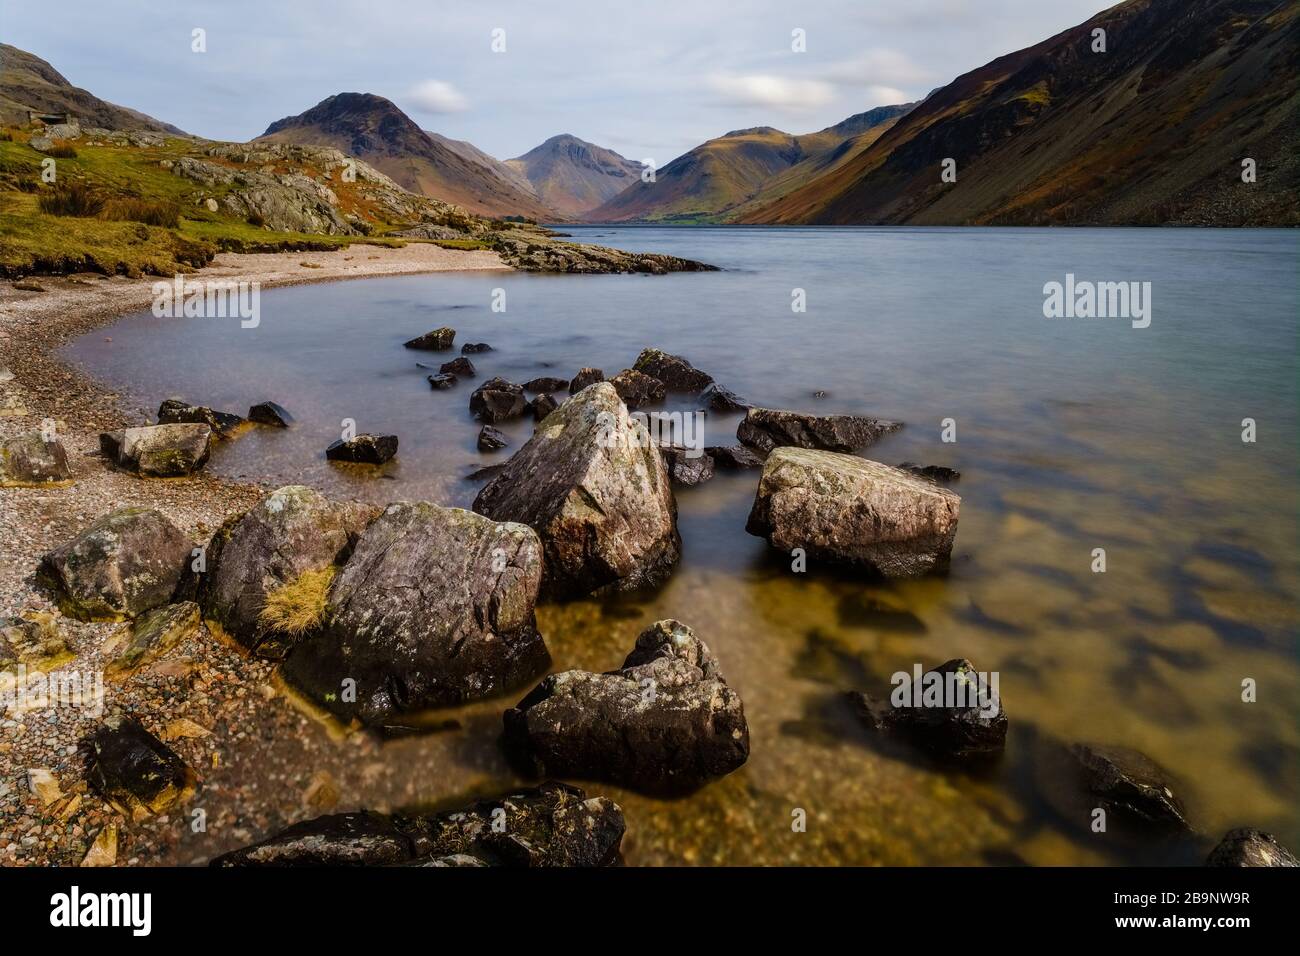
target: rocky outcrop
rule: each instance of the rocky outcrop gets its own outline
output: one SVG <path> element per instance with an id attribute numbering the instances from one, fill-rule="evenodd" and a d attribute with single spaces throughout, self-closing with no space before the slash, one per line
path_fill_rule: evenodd
<path id="1" fill-rule="evenodd" d="M 568 387 L 570 394 L 575 394 L 590 385 L 605 380 L 604 371 L 591 367 L 582 367 L 570 381 Z"/>
<path id="2" fill-rule="evenodd" d="M 946 569 L 956 533 L 961 499 L 953 492 L 889 466 L 844 454 L 787 447 L 775 449 L 767 459 L 746 528 L 749 533 L 766 538 L 773 547 L 788 552 L 801 547 L 809 559 L 852 565 L 886 577 L 908 577 Z"/>
<path id="3" fill-rule="evenodd" d="M 664 352 L 658 349 L 648 348 L 642 351 L 633 365 L 633 369 L 660 381 L 671 391 L 702 391 L 713 384 L 713 377 L 695 368 L 684 358 Z"/>
<path id="4" fill-rule="evenodd" d="M 101 517 L 72 540 L 44 556 L 37 574 L 55 591 L 64 613 L 82 620 L 117 620 L 134 617 L 170 601 L 191 558 L 192 542 L 159 511 L 130 506 Z"/>
<path id="5" fill-rule="evenodd" d="M 494 232 L 484 236 L 506 264 L 522 271 L 575 274 L 618 274 L 637 273 L 660 275 L 677 272 L 716 271 L 716 267 L 695 261 L 667 255 L 624 251 L 580 243 L 561 242 L 549 237 L 543 241 L 536 231 L 519 228 Z"/>
<path id="6" fill-rule="evenodd" d="M 158 410 L 157 416 L 159 424 L 171 424 L 182 423 L 207 425 L 218 438 L 231 438 L 245 422 L 239 415 L 217 411 L 207 407 L 191 405 L 180 399 L 173 398 L 163 401 Z"/>
<path id="7" fill-rule="evenodd" d="M 91 789 L 129 819 L 139 821 L 166 811 L 187 799 L 193 792 L 196 776 L 180 757 L 133 718 L 106 718 L 103 726 L 81 742 L 81 748 L 86 761 L 86 776 Z"/>
<path id="8" fill-rule="evenodd" d="M 65 449 L 61 441 L 56 438 L 49 440 L 38 430 L 6 439 L 0 439 L 0 487 L 54 486 L 71 481 L 72 477 Z"/>
<path id="9" fill-rule="evenodd" d="M 394 435 L 380 435 L 362 434 L 348 440 L 338 439 L 328 446 L 325 453 L 327 460 L 361 464 L 380 465 L 392 459 L 397 454 L 399 439 Z"/>
<path id="10" fill-rule="evenodd" d="M 362 534 L 349 560 L 333 581 L 320 632 L 296 646 L 283 667 L 286 677 L 324 707 L 345 719 L 355 717 L 368 724 L 380 724 L 401 714 L 478 699 L 516 687 L 545 670 L 550 660 L 532 612 L 542 574 L 542 549 L 535 533 L 521 524 L 493 522 L 471 512 L 424 503 L 399 503 L 390 505 Z"/>
<path id="11" fill-rule="evenodd" d="M 666 396 L 666 386 L 659 380 L 635 370 L 625 369 L 608 381 L 614 387 L 619 397 L 629 409 L 636 409 L 645 405 L 662 402 Z"/>
<path id="12" fill-rule="evenodd" d="M 448 327 L 441 327 L 405 342 L 404 346 L 409 349 L 433 351 L 443 351 L 452 348 L 454 339 L 456 334 L 455 330 Z"/>
<path id="13" fill-rule="evenodd" d="M 1298 867 L 1300 863 L 1296 856 L 1280 844 L 1273 835 L 1254 828 L 1242 828 L 1229 831 L 1208 856 L 1205 865 L 1212 867 Z"/>
<path id="14" fill-rule="evenodd" d="M 901 423 L 884 421 L 862 416 L 850 415 L 819 416 L 784 410 L 750 408 L 736 430 L 740 442 L 764 454 L 778 447 L 793 447 L 843 452 L 850 452 L 869 446 L 883 435 L 901 429 Z"/>
<path id="15" fill-rule="evenodd" d="M 581 789 L 549 781 L 536 788 L 519 791 L 492 800 L 480 800 L 464 808 L 435 814 L 388 816 L 371 812 L 337 814 L 299 823 L 262 842 L 214 859 L 211 866 L 359 866 L 372 865 L 592 867 L 616 864 L 625 825 L 620 807 L 603 797 L 588 798 Z"/>
<path id="16" fill-rule="evenodd" d="M 176 423 L 128 428 L 123 431 L 101 434 L 100 446 L 103 457 L 121 469 L 146 477 L 170 478 L 187 476 L 203 467 L 210 454 L 212 431 L 206 424 L 190 423 Z"/>
<path id="17" fill-rule="evenodd" d="M 499 377 L 494 377 L 479 387 L 471 394 L 469 408 L 471 413 L 487 424 L 493 424 L 523 415 L 528 407 L 522 386 Z"/>
<path id="18" fill-rule="evenodd" d="M 598 383 L 583 390 L 550 415 L 505 467 L 477 496 L 473 509 L 495 520 L 523 522 L 538 531 L 545 550 L 545 588 L 552 594 L 585 594 L 605 588 L 627 589 L 658 584 L 667 577 L 681 552 L 676 523 L 676 505 L 663 459 L 651 443 L 644 427 L 631 419 L 611 383 Z"/>
<path id="19" fill-rule="evenodd" d="M 288 428 L 293 422 L 293 417 L 286 409 L 274 402 L 267 401 L 249 407 L 248 420 L 257 424 L 272 427 Z"/>
<path id="20" fill-rule="evenodd" d="M 505 743 L 515 758 L 538 774 L 602 779 L 653 793 L 683 793 L 740 767 L 749 757 L 749 736 L 741 699 L 719 674 L 717 662 L 706 645 L 679 621 L 665 619 L 644 630 L 620 670 L 602 674 L 571 670 L 550 676 L 505 715 Z"/>

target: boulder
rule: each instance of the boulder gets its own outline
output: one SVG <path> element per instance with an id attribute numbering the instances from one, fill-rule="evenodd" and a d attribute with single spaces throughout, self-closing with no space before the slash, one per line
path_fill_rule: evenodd
<path id="1" fill-rule="evenodd" d="M 476 369 L 469 359 L 462 356 L 451 361 L 441 364 L 438 371 L 443 374 L 449 374 L 453 376 L 471 378 L 476 376 Z"/>
<path id="2" fill-rule="evenodd" d="M 356 717 L 368 724 L 380 724 L 399 715 L 491 696 L 520 685 L 548 668 L 550 656 L 536 627 L 533 608 L 542 574 L 542 551 L 536 533 L 521 524 L 498 523 L 467 511 L 424 503 L 393 503 L 364 531 L 347 563 L 332 582 L 321 631 L 295 647 L 283 667 L 287 678 L 319 703 L 342 718 Z M 344 693 L 344 680 L 354 681 L 355 694 Z"/>
<path id="3" fill-rule="evenodd" d="M 327 460 L 376 465 L 384 464 L 395 456 L 399 442 L 398 437 L 393 435 L 382 435 L 360 434 L 349 440 L 336 440 L 328 446 L 325 453 Z"/>
<path id="4" fill-rule="evenodd" d="M 700 391 L 714 384 L 711 376 L 693 367 L 690 362 L 680 356 L 672 355 L 657 349 L 647 348 L 642 351 L 633 365 L 634 370 L 650 376 L 660 381 L 669 389 L 675 391 Z"/>
<path id="5" fill-rule="evenodd" d="M 922 466 L 912 462 L 904 462 L 896 466 L 900 469 L 926 479 L 941 483 L 946 483 L 958 480 L 961 473 L 949 467 L 936 465 Z"/>
<path id="6" fill-rule="evenodd" d="M 475 354 L 493 351 L 492 347 L 486 343 L 467 343 L 463 345 L 461 350 L 462 354 Z"/>
<path id="7" fill-rule="evenodd" d="M 192 554 L 193 542 L 158 511 L 129 506 L 101 517 L 69 542 L 43 556 L 38 574 L 55 591 L 64 613 L 82 620 L 118 620 L 134 617 L 171 601 Z"/>
<path id="8" fill-rule="evenodd" d="M 523 387 L 526 391 L 534 393 L 547 393 L 567 389 L 569 385 L 569 380 L 551 376 L 541 376 L 524 383 Z"/>
<path id="9" fill-rule="evenodd" d="M 509 443 L 505 435 L 493 426 L 485 425 L 481 429 L 477 439 L 477 446 L 479 450 L 485 452 L 499 450 L 506 447 Z"/>
<path id="10" fill-rule="evenodd" d="M 285 631 L 283 626 L 263 612 L 270 595 L 302 579 L 304 575 L 336 568 L 345 562 L 367 524 L 377 515 L 377 508 L 356 503 L 331 501 L 313 489 L 302 486 L 285 486 L 273 492 L 244 514 L 227 519 L 214 535 L 207 554 L 207 572 L 201 576 L 198 597 L 205 616 L 216 629 L 263 656 L 280 657 L 301 635 Z"/>
<path id="11" fill-rule="evenodd" d="M 163 606 L 144 613 L 135 620 L 125 648 L 106 667 L 106 676 L 116 678 L 130 674 L 155 660 L 182 641 L 198 632 L 201 621 L 200 608 L 195 602 L 186 601 Z"/>
<path id="12" fill-rule="evenodd" d="M 456 331 L 447 327 L 443 327 L 424 334 L 404 343 L 404 347 L 411 349 L 433 351 L 442 351 L 452 348 Z"/>
<path id="13" fill-rule="evenodd" d="M 856 566 L 888 578 L 909 577 L 947 568 L 959 518 L 960 497 L 929 481 L 879 463 L 840 453 L 784 447 L 775 449 L 767 459 L 746 528 L 749 533 L 766 538 L 771 546 L 786 552 L 802 547 L 809 558 Z"/>
<path id="14" fill-rule="evenodd" d="M 119 468 L 147 477 L 185 477 L 203 467 L 210 455 L 212 429 L 204 423 L 173 423 L 130 428 L 117 432 L 100 434 L 101 454 Z"/>
<path id="15" fill-rule="evenodd" d="M 618 395 L 629 409 L 636 409 L 648 404 L 662 402 L 666 395 L 666 386 L 657 379 L 635 370 L 625 369 L 610 380 Z"/>
<path id="16" fill-rule="evenodd" d="M 24 487 L 61 484 L 71 480 L 72 476 L 64 446 L 58 438 L 48 441 L 40 431 L 33 431 L 0 441 L 0 487 Z"/>
<path id="17" fill-rule="evenodd" d="M 1080 785 L 1091 796 L 1091 802 L 1127 822 L 1158 831 L 1184 831 L 1190 829 L 1182 802 L 1174 793 L 1167 771 L 1141 752 L 1127 748 L 1080 744 L 1075 744 L 1067 749 L 1078 773 Z"/>
<path id="18" fill-rule="evenodd" d="M 713 411 L 725 413 L 746 411 L 754 406 L 729 389 L 714 383 L 706 388 L 701 396 L 701 400 L 705 408 Z"/>
<path id="19" fill-rule="evenodd" d="M 590 385 L 605 380 L 604 374 L 602 370 L 590 367 L 582 367 L 569 383 L 568 388 L 570 394 L 575 394 Z"/>
<path id="20" fill-rule="evenodd" d="M 85 759 L 87 780 L 91 789 L 126 817 L 136 822 L 167 811 L 192 796 L 196 780 L 195 774 L 178 755 L 133 718 L 110 717 L 92 734 L 81 741 L 80 748 Z"/>
<path id="21" fill-rule="evenodd" d="M 545 550 L 545 588 L 549 594 L 585 594 L 605 588 L 626 589 L 656 585 L 667 578 L 681 551 L 676 524 L 676 505 L 663 458 L 651 444 L 644 426 L 630 418 L 611 383 L 598 383 L 583 390 L 550 415 L 505 467 L 477 496 L 473 509 L 499 521 L 519 521 L 537 530 Z"/>
<path id="22" fill-rule="evenodd" d="M 749 731 L 739 695 L 726 684 L 708 647 L 681 622 L 665 619 L 644 630 L 620 670 L 599 674 L 572 670 L 549 676 L 504 716 L 506 745 L 515 760 L 537 774 L 600 779 L 656 794 L 680 794 L 739 768 L 749 757 Z"/>
<path id="23" fill-rule="evenodd" d="M 876 733 L 900 737 L 937 756 L 959 760 L 982 759 L 999 755 L 1004 751 L 1008 722 L 995 686 L 966 659 L 953 659 L 922 675 L 918 665 L 916 679 L 909 676 L 910 693 L 898 685 L 889 700 L 879 700 L 861 692 L 850 692 L 850 698 L 863 722 Z"/>
<path id="24" fill-rule="evenodd" d="M 454 374 L 446 373 L 440 373 L 427 376 L 427 380 L 433 390 L 449 390 L 457 384 L 458 378 Z"/>
<path id="25" fill-rule="evenodd" d="M 250 407 L 248 414 L 249 421 L 265 426 L 285 428 L 289 427 L 294 421 L 293 417 L 286 409 L 274 402 L 266 401 Z"/>
<path id="26" fill-rule="evenodd" d="M 75 657 L 58 625 L 59 615 L 47 612 L 29 612 L 26 618 L 12 618 L 0 616 L 0 700 L 2 700 L 5 681 L 3 672 L 18 664 L 22 664 L 30 671 L 48 671 L 67 663 Z"/>
<path id="27" fill-rule="evenodd" d="M 854 415 L 839 415 L 819 416 L 790 411 L 759 408 L 750 408 L 738 427 L 737 436 L 740 442 L 765 455 L 774 448 L 788 446 L 842 452 L 850 452 L 869 446 L 883 435 L 901 429 L 901 423 L 885 421 Z"/>
<path id="28" fill-rule="evenodd" d="M 708 446 L 705 450 L 714 463 L 716 467 L 728 470 L 738 470 L 762 467 L 764 462 L 762 458 L 750 449 L 742 445 L 732 446 Z"/>
<path id="29" fill-rule="evenodd" d="M 523 415 L 527 407 L 523 386 L 495 376 L 471 393 L 469 408 L 471 413 L 487 424 L 493 424 Z"/>
<path id="30" fill-rule="evenodd" d="M 527 405 L 533 417 L 536 422 L 541 422 L 552 412 L 557 408 L 559 404 L 555 398 L 549 394 L 544 393 L 537 396 Z"/>
<path id="31" fill-rule="evenodd" d="M 691 486 L 704 483 L 715 475 L 714 459 L 702 450 L 698 454 L 693 450 L 678 446 L 664 446 L 660 445 L 659 449 L 672 480 L 682 485 Z"/>
<path id="32" fill-rule="evenodd" d="M 353 866 L 374 865 L 592 867 L 616 864 L 625 825 L 620 807 L 604 797 L 588 798 L 581 789 L 549 781 L 536 788 L 513 792 L 495 799 L 479 800 L 465 808 L 424 815 L 389 816 L 367 811 L 331 815 L 299 823 L 260 843 L 214 858 L 211 866 Z"/>
<path id="33" fill-rule="evenodd" d="M 218 438 L 231 438 L 246 421 L 238 415 L 214 410 L 208 407 L 191 405 L 180 399 L 172 398 L 163 401 L 159 407 L 157 415 L 159 424 L 170 424 L 183 423 L 207 425 Z"/>
<path id="34" fill-rule="evenodd" d="M 1205 865 L 1213 867 L 1300 867 L 1300 860 L 1278 842 L 1273 835 L 1254 828 L 1242 828 L 1229 831 L 1209 855 Z"/>

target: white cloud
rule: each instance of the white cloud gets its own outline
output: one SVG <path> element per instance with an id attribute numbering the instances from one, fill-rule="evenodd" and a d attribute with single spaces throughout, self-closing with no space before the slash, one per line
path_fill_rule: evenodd
<path id="1" fill-rule="evenodd" d="M 792 79 L 769 74 L 714 74 L 708 78 L 708 84 L 729 105 L 756 106 L 792 111 L 811 109 L 824 105 L 833 99 L 835 92 L 831 84 L 818 80 Z"/>
<path id="2" fill-rule="evenodd" d="M 868 50 L 852 59 L 842 60 L 831 65 L 822 73 L 826 80 L 837 85 L 860 87 L 864 85 L 891 88 L 922 86 L 933 83 L 936 79 L 933 71 L 919 66 L 903 53 L 890 49 L 877 48 Z"/>
<path id="3" fill-rule="evenodd" d="M 466 111 L 469 107 L 467 100 L 452 84 L 438 80 L 427 80 L 415 87 L 409 94 L 410 101 L 423 112 L 441 114 Z"/>

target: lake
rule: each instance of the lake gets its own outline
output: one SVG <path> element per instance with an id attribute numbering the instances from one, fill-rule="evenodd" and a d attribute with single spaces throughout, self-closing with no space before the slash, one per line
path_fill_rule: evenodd
<path id="1" fill-rule="evenodd" d="M 884 585 L 813 567 L 801 574 L 744 529 L 759 473 L 721 473 L 705 486 L 677 489 L 683 558 L 672 580 L 655 594 L 542 606 L 537 617 L 558 668 L 616 669 L 647 622 L 675 616 L 707 642 L 744 701 L 753 743 L 747 766 L 687 798 L 663 802 L 597 783 L 585 788 L 614 797 L 627 813 L 626 859 L 632 864 L 1107 864 L 1199 861 L 1187 848 L 1110 839 L 1062 812 L 1041 754 L 1051 741 L 1092 741 L 1138 748 L 1172 772 L 1195 826 L 1215 842 L 1232 825 L 1260 826 L 1294 849 L 1300 844 L 1300 669 L 1296 641 L 1300 587 L 1297 334 L 1300 292 L 1295 231 L 570 227 L 578 240 L 700 259 L 724 271 L 654 277 L 451 273 L 330 283 L 263 291 L 260 326 L 244 330 L 236 320 L 130 317 L 70 344 L 64 354 L 150 416 L 169 395 L 237 413 L 270 398 L 297 416 L 294 430 L 256 430 L 217 448 L 208 468 L 219 474 L 382 502 L 419 499 L 468 508 L 481 485 L 465 475 L 510 453 L 479 454 L 468 404 L 471 383 L 433 392 L 416 362 L 439 363 L 460 353 L 413 353 L 402 342 L 443 324 L 495 351 L 471 356 L 480 378 L 570 377 L 583 365 L 615 374 L 650 345 L 681 355 L 754 403 L 821 413 L 859 412 L 906 423 L 862 454 L 879 461 L 946 465 L 960 470 L 961 519 L 949 575 Z M 959 657 L 996 672 L 1011 728 L 1004 760 L 979 774 L 951 769 L 867 735 L 843 699 L 845 690 L 888 691 L 891 673 Z M 498 747 L 500 712 L 525 692 L 455 710 L 460 730 L 385 744 L 400 781 L 344 791 L 340 809 L 493 792 L 516 782 Z M 1150 282 L 1150 326 L 1138 329 L 1128 318 L 1045 318 L 1044 285 L 1074 282 Z M 374 475 L 330 465 L 322 455 L 348 418 L 362 431 L 400 436 L 398 459 Z M 739 415 L 709 415 L 706 444 L 732 444 Z M 532 432 L 531 420 L 501 425 L 516 449 Z M 807 811 L 807 833 L 790 830 L 796 809 Z M 1257 682 L 1257 700 L 1242 702 L 1242 680 Z M 695 408 L 689 396 L 675 396 L 664 410 Z M 1243 419 L 1254 419 L 1255 442 L 1243 441 Z M 1106 572 L 1094 573 L 1096 548 L 1105 549 Z"/>

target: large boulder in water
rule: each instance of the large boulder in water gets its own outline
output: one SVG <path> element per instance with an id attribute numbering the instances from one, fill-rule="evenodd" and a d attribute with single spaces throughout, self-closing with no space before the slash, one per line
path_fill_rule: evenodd
<path id="1" fill-rule="evenodd" d="M 746 528 L 749 533 L 766 538 L 772 546 L 786 552 L 802 547 L 808 558 L 857 566 L 887 577 L 909 577 L 947 568 L 959 518 L 960 496 L 932 482 L 879 463 L 844 454 L 795 448 L 776 448 L 767 459 Z"/>
<path id="2" fill-rule="evenodd" d="M 505 741 L 515 758 L 539 774 L 604 780 L 655 793 L 683 793 L 742 766 L 749 756 L 749 731 L 739 695 L 727 685 L 709 648 L 682 623 L 669 619 L 652 625 L 641 634 L 620 670 L 602 674 L 573 670 L 549 676 L 517 705 L 505 713 Z"/>
<path id="3" fill-rule="evenodd" d="M 667 577 L 681 552 L 676 523 L 676 504 L 664 461 L 642 425 L 631 418 L 611 383 L 598 383 L 588 387 L 550 414 L 501 472 L 477 496 L 473 509 L 493 519 L 526 523 L 539 533 L 546 553 L 545 586 L 548 593 L 563 595 L 585 594 L 604 588 L 627 589 L 658 584 Z"/>
<path id="4" fill-rule="evenodd" d="M 23 487 L 60 484 L 71 480 L 72 476 L 63 444 L 56 438 L 47 441 L 45 435 L 38 431 L 33 431 L 0 441 L 0 487 Z"/>
<path id="5" fill-rule="evenodd" d="M 103 516 L 69 542 L 43 556 L 38 575 L 55 591 L 64 613 L 82 620 L 117 620 L 134 617 L 171 601 L 189 561 L 194 543 L 159 511 L 131 506 Z"/>
<path id="6" fill-rule="evenodd" d="M 1083 785 L 1096 801 L 1109 812 L 1157 830 L 1190 830 L 1182 802 L 1175 793 L 1168 772 L 1143 753 L 1129 748 L 1086 744 L 1075 744 L 1068 749 L 1075 763 Z"/>
<path id="7" fill-rule="evenodd" d="M 100 434 L 100 445 L 103 456 L 118 467 L 146 477 L 185 477 L 203 467 L 210 454 L 212 431 L 205 423 L 173 423 L 129 428 L 118 432 Z"/>
<path id="8" fill-rule="evenodd" d="M 1300 861 L 1288 850 L 1279 843 L 1273 835 L 1254 828 L 1241 828 L 1229 831 L 1209 855 L 1205 865 L 1213 867 L 1300 867 Z"/>
<path id="9" fill-rule="evenodd" d="M 633 365 L 633 369 L 660 381 L 671 391 L 701 391 L 713 384 L 713 377 L 691 365 L 687 359 L 648 347 L 642 351 Z"/>
<path id="10" fill-rule="evenodd" d="M 486 424 L 493 424 L 523 415 L 527 407 L 523 386 L 498 377 L 494 377 L 475 389 L 470 398 L 469 406 L 470 412 Z"/>
<path id="11" fill-rule="evenodd" d="M 549 781 L 536 788 L 515 791 L 496 799 L 479 800 L 464 808 L 425 815 L 386 815 L 365 811 L 331 815 L 299 823 L 259 843 L 213 859 L 211 866 L 354 866 L 379 865 L 577 867 L 609 866 L 617 862 L 625 824 L 620 806 L 603 797 L 588 798 L 581 789 Z"/>
<path id="12" fill-rule="evenodd" d="M 176 397 L 161 402 L 157 415 L 159 424 L 168 424 L 183 423 L 207 425 L 216 436 L 223 438 L 231 438 L 246 421 L 236 414 L 217 411 L 205 406 L 194 406 Z"/>
<path id="13" fill-rule="evenodd" d="M 362 434 L 346 440 L 340 438 L 327 446 L 325 453 L 327 460 L 359 464 L 381 465 L 392 459 L 396 454 L 400 441 L 396 435 L 380 435 Z"/>
<path id="14" fill-rule="evenodd" d="M 765 454 L 778 447 L 794 447 L 842 452 L 855 451 L 870 445 L 883 435 L 901 429 L 901 423 L 879 420 L 863 416 L 849 415 L 819 416 L 785 410 L 750 408 L 736 430 L 740 442 Z"/>
<path id="15" fill-rule="evenodd" d="M 491 696 L 533 679 L 549 665 L 549 656 L 535 623 L 534 608 L 542 573 L 542 548 L 536 534 L 523 524 L 499 523 L 467 511 L 421 503 L 393 503 L 362 533 L 348 562 L 333 580 L 321 630 L 295 647 L 283 667 L 286 678 L 341 718 L 356 717 L 368 724 L 381 724 L 399 715 Z M 355 694 L 348 694 L 343 681 L 354 681 Z"/>
<path id="16" fill-rule="evenodd" d="M 336 502 L 305 486 L 286 486 L 275 491 L 243 515 L 228 518 L 214 536 L 208 548 L 207 571 L 200 579 L 199 599 L 209 623 L 247 647 L 277 658 L 294 643 L 297 636 L 280 628 L 263 613 L 270 595 L 303 579 L 303 575 L 325 571 L 341 565 L 351 553 L 362 531 L 378 512 L 376 507 L 349 502 Z"/>
<path id="17" fill-rule="evenodd" d="M 409 349 L 433 351 L 443 351 L 451 348 L 456 334 L 455 330 L 448 327 L 441 327 L 405 342 L 404 346 Z"/>
<path id="18" fill-rule="evenodd" d="M 662 402 L 666 396 L 666 385 L 654 377 L 632 369 L 625 369 L 609 380 L 621 400 L 631 409 L 636 409 L 646 405 Z"/>

